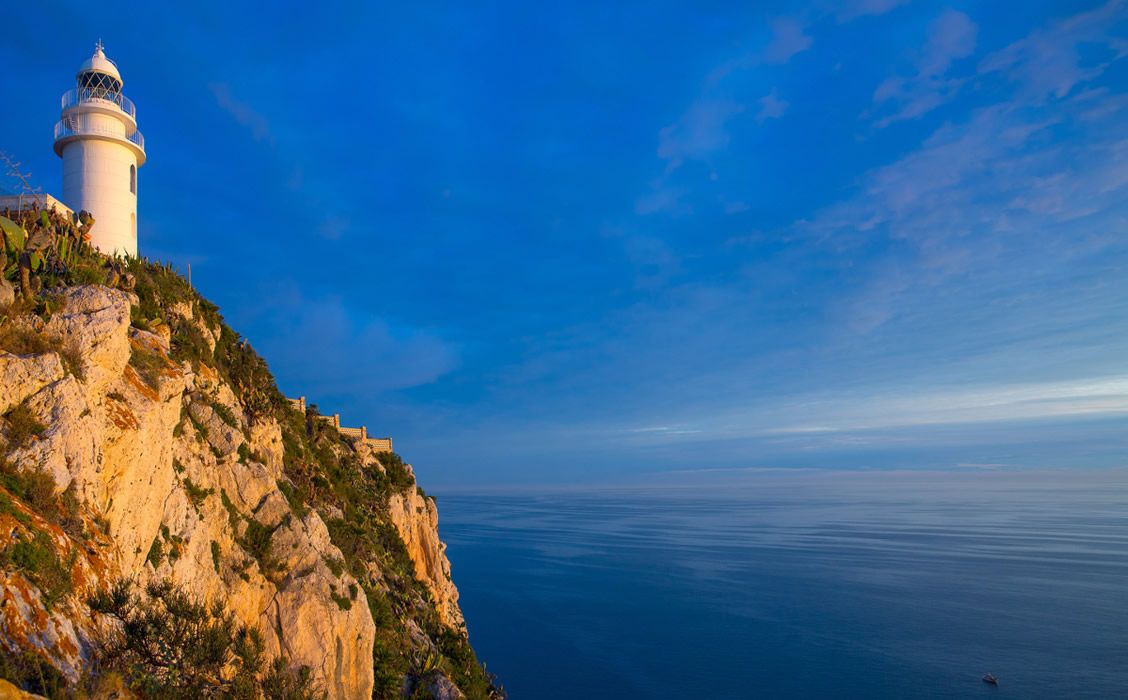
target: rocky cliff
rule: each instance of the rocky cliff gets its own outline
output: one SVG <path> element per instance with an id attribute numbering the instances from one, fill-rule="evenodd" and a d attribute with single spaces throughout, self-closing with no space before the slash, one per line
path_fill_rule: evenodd
<path id="1" fill-rule="evenodd" d="M 470 649 L 443 545 L 438 537 L 436 503 L 417 486 L 411 468 L 394 455 L 352 443 L 311 415 L 299 414 L 280 396 L 261 358 L 223 323 L 216 310 L 167 268 L 134 261 L 119 285 L 45 285 L 39 301 L 17 299 L 0 314 L 0 611 L 1 676 L 41 693 L 97 696 L 106 676 L 139 697 L 186 682 L 157 663 L 147 666 L 153 639 L 131 640 L 140 614 L 166 584 L 204 606 L 220 608 L 260 646 L 263 663 L 253 666 L 259 676 L 282 668 L 311 697 L 499 697 Z M 236 692 L 241 651 L 236 647 L 215 666 L 214 694 L 232 697 L 291 697 L 264 681 L 246 696 Z M 127 605 L 93 604 L 92 599 L 116 589 L 133 591 Z"/>

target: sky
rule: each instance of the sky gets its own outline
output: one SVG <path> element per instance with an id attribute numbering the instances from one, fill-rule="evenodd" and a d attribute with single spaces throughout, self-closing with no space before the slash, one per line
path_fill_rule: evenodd
<path id="1" fill-rule="evenodd" d="M 672 470 L 795 467 L 871 469 L 998 469 L 1114 467 L 1128 458 L 1128 1 L 941 2 L 870 0 L 747 3 L 650 1 L 644 2 L 401 4 L 280 2 L 267 14 L 254 3 L 22 3 L 8 9 L 0 57 L 8 87 L 0 119 L 0 143 L 48 192 L 61 193 L 61 167 L 50 146 L 60 97 L 99 37 L 119 66 L 146 140 L 148 161 L 138 175 L 141 254 L 192 269 L 193 282 L 270 363 L 282 389 L 394 443 L 427 484 L 600 483 Z"/>

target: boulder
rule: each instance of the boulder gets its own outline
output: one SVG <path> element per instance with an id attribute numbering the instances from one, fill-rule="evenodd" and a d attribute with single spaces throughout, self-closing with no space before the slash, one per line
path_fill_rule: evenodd
<path id="1" fill-rule="evenodd" d="M 20 356 L 0 351 L 0 414 L 5 413 L 48 385 L 64 377 L 64 371 L 59 355 L 52 353 L 45 353 L 37 355 Z"/>

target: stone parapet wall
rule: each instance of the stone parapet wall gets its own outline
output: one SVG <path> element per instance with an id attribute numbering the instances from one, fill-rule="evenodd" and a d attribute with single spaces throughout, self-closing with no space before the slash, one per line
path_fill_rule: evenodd
<path id="1" fill-rule="evenodd" d="M 345 437 L 365 443 L 378 452 L 385 451 L 389 452 L 393 451 L 392 437 L 376 438 L 368 437 L 366 425 L 358 428 L 342 427 L 339 414 L 332 415 L 318 415 L 317 419 L 330 424 Z M 305 396 L 295 399 L 291 398 L 287 399 L 295 410 L 305 413 L 308 406 Z"/>
<path id="2" fill-rule="evenodd" d="M 392 438 L 388 437 L 384 438 L 367 438 L 366 443 L 378 452 L 393 452 Z"/>

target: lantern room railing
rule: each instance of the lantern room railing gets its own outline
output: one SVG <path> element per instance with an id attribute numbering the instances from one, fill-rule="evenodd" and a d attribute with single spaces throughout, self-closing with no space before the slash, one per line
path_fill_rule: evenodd
<path id="1" fill-rule="evenodd" d="M 62 95 L 61 106 L 63 110 L 88 102 L 104 101 L 114 104 L 136 122 L 136 109 L 134 103 L 120 92 L 110 90 L 100 87 L 88 87 L 86 88 L 73 88 Z"/>

